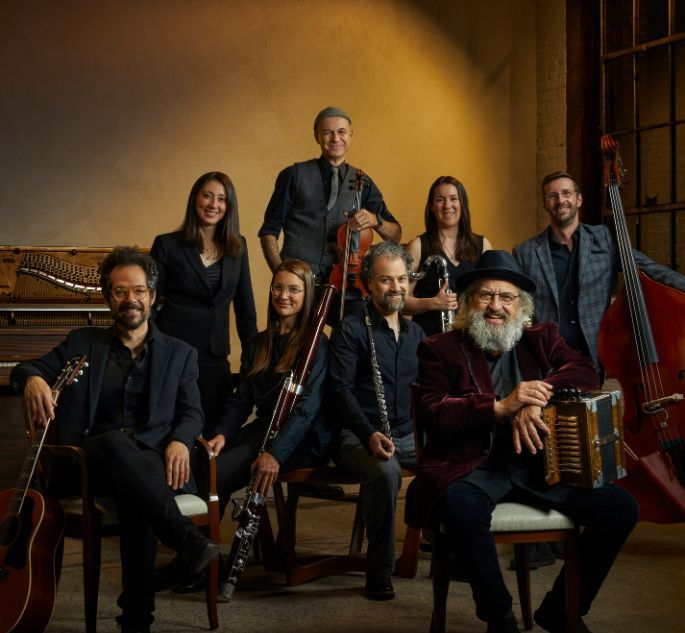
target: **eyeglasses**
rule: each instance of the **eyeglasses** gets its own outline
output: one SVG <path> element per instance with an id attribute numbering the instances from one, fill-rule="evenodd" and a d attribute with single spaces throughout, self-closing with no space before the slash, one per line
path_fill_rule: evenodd
<path id="1" fill-rule="evenodd" d="M 501 293 L 497 293 L 489 291 L 478 291 L 476 294 L 478 301 L 483 304 L 490 304 L 495 297 L 499 297 L 500 303 L 506 306 L 510 305 L 521 295 L 517 295 L 507 292 Z"/>
<path id="2" fill-rule="evenodd" d="M 270 289 L 272 294 L 273 295 L 277 296 L 285 292 L 288 295 L 294 297 L 298 295 L 304 291 L 304 289 L 296 286 L 285 286 L 281 284 L 272 284 Z"/>
<path id="3" fill-rule="evenodd" d="M 119 301 L 127 299 L 131 294 L 135 300 L 143 300 L 149 295 L 149 289 L 145 286 L 135 286 L 131 288 L 121 287 L 112 288 L 111 295 Z"/>
<path id="4" fill-rule="evenodd" d="M 565 200 L 569 200 L 577 191 L 565 189 L 560 192 L 555 192 L 546 194 L 542 197 L 545 202 L 549 201 L 553 201 L 558 199 Z"/>

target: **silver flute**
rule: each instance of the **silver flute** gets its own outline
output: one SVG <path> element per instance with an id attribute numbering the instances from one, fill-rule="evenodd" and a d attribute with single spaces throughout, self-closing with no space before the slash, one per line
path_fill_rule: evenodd
<path id="1" fill-rule="evenodd" d="M 373 341 L 371 323 L 367 307 L 364 311 L 364 318 L 369 342 L 370 358 L 372 374 L 378 407 L 381 426 L 381 431 L 388 439 L 392 439 L 391 427 L 388 417 L 383 383 L 382 378 L 378 364 L 374 340 Z"/>

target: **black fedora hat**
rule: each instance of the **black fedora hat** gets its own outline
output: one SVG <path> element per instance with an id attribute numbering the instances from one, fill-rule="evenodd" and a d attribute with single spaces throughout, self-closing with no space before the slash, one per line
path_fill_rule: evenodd
<path id="1" fill-rule="evenodd" d="M 522 273 L 516 261 L 509 252 L 502 250 L 487 250 L 479 257 L 472 268 L 457 278 L 455 283 L 458 294 L 466 289 L 472 282 L 481 279 L 496 279 L 511 282 L 521 289 L 531 293 L 535 291 L 535 284 L 528 276 Z"/>

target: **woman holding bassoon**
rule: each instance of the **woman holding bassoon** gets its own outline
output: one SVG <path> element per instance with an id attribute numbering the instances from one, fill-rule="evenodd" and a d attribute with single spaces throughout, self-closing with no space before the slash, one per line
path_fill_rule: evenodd
<path id="1" fill-rule="evenodd" d="M 294 369 L 302 367 L 298 361 L 313 349 L 311 331 L 314 325 L 314 277 L 308 265 L 301 260 L 289 259 L 280 263 L 274 271 L 269 291 L 269 304 L 266 329 L 255 336 L 246 348 L 241 361 L 240 378 L 237 392 L 226 407 L 221 421 L 217 426 L 215 435 L 208 443 L 217 458 L 217 486 L 222 516 L 233 493 L 249 484 L 254 492 L 265 496 L 276 480 L 280 470 L 322 466 L 327 462 L 331 431 L 321 412 L 328 364 L 328 347 L 325 335 L 321 334 L 309 374 L 303 378 L 303 392 L 296 397 L 293 412 L 282 421 L 283 425 L 272 440 L 265 441 L 285 381 Z M 172 587 L 176 593 L 189 593 L 200 590 L 204 584 L 204 574 L 192 577 L 177 559 L 158 569 L 157 589 Z M 245 425 L 254 411 L 256 419 Z"/>
<path id="2" fill-rule="evenodd" d="M 307 263 L 291 259 L 281 262 L 275 270 L 272 279 L 266 329 L 254 338 L 243 357 L 237 394 L 227 406 L 222 420 L 209 444 L 217 458 L 217 483 L 222 514 L 232 493 L 245 486 L 254 474 L 254 490 L 266 496 L 281 470 L 322 465 L 326 463 L 331 433 L 321 414 L 327 368 L 328 350 L 325 335 L 320 342 L 304 392 L 289 418 L 265 451 L 259 453 L 286 375 L 297 364 L 308 338 L 314 309 L 314 277 Z M 255 408 L 256 419 L 243 427 Z"/>
<path id="3" fill-rule="evenodd" d="M 451 176 L 440 176 L 430 187 L 424 214 L 424 219 L 426 231 L 409 242 L 407 249 L 414 259 L 413 272 L 422 274 L 407 299 L 403 313 L 412 316 L 412 320 L 421 326 L 427 335 L 446 331 L 452 315 L 457 308 L 457 298 L 454 289 L 457 278 L 471 268 L 471 264 L 486 250 L 490 250 L 492 246 L 487 238 L 473 233 L 472 228 L 467 194 L 462 182 Z"/>

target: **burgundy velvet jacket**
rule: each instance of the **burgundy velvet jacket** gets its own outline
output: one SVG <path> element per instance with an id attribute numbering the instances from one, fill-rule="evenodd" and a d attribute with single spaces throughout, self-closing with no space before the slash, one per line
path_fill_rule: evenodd
<path id="1" fill-rule="evenodd" d="M 485 461 L 489 453 L 495 428 L 498 423 L 508 423 L 506 418 L 496 419 L 494 415 L 495 392 L 485 353 L 476 347 L 465 331 L 455 330 L 446 334 L 433 336 L 423 341 L 418 348 L 419 366 L 417 398 L 415 404 L 416 423 L 423 431 L 426 443 L 418 463 L 417 477 L 408 498 L 407 522 L 418 527 L 430 524 L 434 503 L 448 484 L 465 476 Z M 592 361 L 567 346 L 553 323 L 543 323 L 526 329 L 515 350 L 523 381 L 544 380 L 554 386 L 572 385 L 582 391 L 598 388 L 598 377 Z"/>

